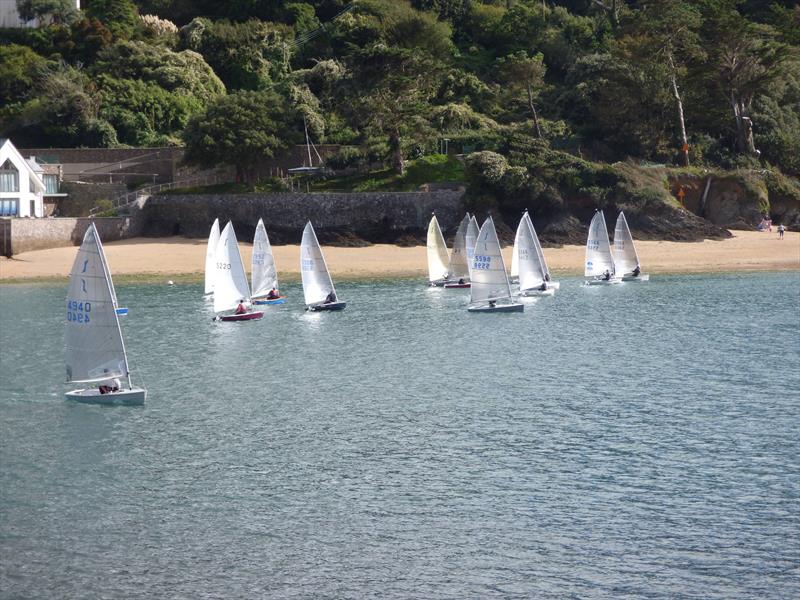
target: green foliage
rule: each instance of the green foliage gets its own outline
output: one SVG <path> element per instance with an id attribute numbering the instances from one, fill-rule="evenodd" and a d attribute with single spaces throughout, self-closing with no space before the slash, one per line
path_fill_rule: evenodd
<path id="1" fill-rule="evenodd" d="M 137 8 L 131 0 L 86 0 L 84 8 L 84 12 L 88 18 L 100 20 L 117 38 L 130 39 L 138 25 Z"/>
<path id="2" fill-rule="evenodd" d="M 272 157 L 276 151 L 297 141 L 297 135 L 286 135 L 291 132 L 289 125 L 295 116 L 283 98 L 272 92 L 241 91 L 218 99 L 206 109 L 204 113 L 191 119 L 185 128 L 183 136 L 186 147 L 185 159 L 187 163 L 208 167 L 224 164 L 236 166 L 240 178 L 252 182 L 255 177 L 254 167 L 265 157 Z"/>
<path id="3" fill-rule="evenodd" d="M 78 14 L 73 1 L 69 0 L 16 0 L 17 9 L 21 17 L 26 20 L 38 19 L 43 23 L 63 24 L 68 23 L 77 18 Z"/>
<path id="4" fill-rule="evenodd" d="M 29 48 L 14 44 L 0 47 L 0 104 L 6 111 L 12 105 L 19 104 L 30 95 L 35 81 L 40 73 L 48 63 L 45 59 Z"/>

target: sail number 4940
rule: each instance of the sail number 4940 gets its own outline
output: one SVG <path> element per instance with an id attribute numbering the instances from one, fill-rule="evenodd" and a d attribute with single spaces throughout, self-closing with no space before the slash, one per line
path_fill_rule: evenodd
<path id="1" fill-rule="evenodd" d="M 86 302 L 71 300 L 67 300 L 67 322 L 86 323 L 90 323 L 91 302 Z"/>

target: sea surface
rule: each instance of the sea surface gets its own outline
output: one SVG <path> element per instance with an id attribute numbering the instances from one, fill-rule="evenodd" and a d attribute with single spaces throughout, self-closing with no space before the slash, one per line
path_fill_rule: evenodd
<path id="1" fill-rule="evenodd" d="M 465 290 L 427 290 L 422 280 L 341 282 L 337 292 L 349 305 L 344 313 L 305 313 L 298 285 L 285 285 L 289 303 L 268 308 L 261 322 L 216 323 L 198 285 L 119 285 L 118 296 L 131 313 L 121 321 L 135 381 L 150 390 L 145 407 L 97 407 L 64 401 L 63 310 L 66 286 L 4 285 L 0 296 L 0 598 L 310 598 L 451 599 L 484 598 L 800 598 L 800 273 L 731 275 L 655 276 L 649 283 L 587 288 L 577 278 L 565 278 L 555 297 L 528 302 L 524 314 L 467 314 Z"/>

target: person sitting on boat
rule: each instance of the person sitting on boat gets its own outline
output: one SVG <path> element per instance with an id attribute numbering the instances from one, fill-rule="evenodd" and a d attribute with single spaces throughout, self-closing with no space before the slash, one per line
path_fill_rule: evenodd
<path id="1" fill-rule="evenodd" d="M 611 274 L 609 270 L 606 270 L 604 274 L 602 279 L 605 281 L 610 281 L 611 277 Z"/>
<path id="2" fill-rule="evenodd" d="M 105 381 L 101 384 L 98 387 L 100 394 L 106 394 L 119 391 L 121 384 L 120 380 L 117 378 L 113 378 Z"/>
<path id="3" fill-rule="evenodd" d="M 549 282 L 551 280 L 549 272 L 544 275 L 544 280 L 545 282 Z"/>
<path id="4" fill-rule="evenodd" d="M 240 299 L 239 303 L 235 310 L 234 314 L 239 315 L 247 313 L 247 309 L 244 304 L 244 299 Z"/>
<path id="5" fill-rule="evenodd" d="M 496 305 L 496 301 L 494 300 L 489 300 L 488 304 L 490 308 L 494 308 Z"/>
<path id="6" fill-rule="evenodd" d="M 641 271 L 640 267 L 638 264 L 632 272 L 632 274 L 634 277 L 638 277 Z"/>
<path id="7" fill-rule="evenodd" d="M 280 296 L 279 292 L 274 287 L 268 292 L 267 296 L 267 300 L 274 300 L 279 298 Z"/>
<path id="8" fill-rule="evenodd" d="M 546 291 L 547 289 L 547 285 L 546 281 L 543 281 L 539 288 L 540 291 Z"/>
<path id="9" fill-rule="evenodd" d="M 335 293 L 332 289 L 326 297 L 324 303 L 326 304 L 335 303 L 337 299 Z"/>
<path id="10" fill-rule="evenodd" d="M 458 285 L 464 285 L 465 283 L 464 279 L 463 278 L 459 278 L 458 283 Z"/>

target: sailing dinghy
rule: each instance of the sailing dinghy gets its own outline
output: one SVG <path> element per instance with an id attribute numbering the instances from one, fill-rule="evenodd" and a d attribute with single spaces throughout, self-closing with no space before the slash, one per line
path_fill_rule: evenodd
<path id="1" fill-rule="evenodd" d="M 611 250 L 603 212 L 598 210 L 590 223 L 586 249 L 585 276 L 593 278 L 586 281 L 586 285 L 605 285 L 616 284 L 622 281 L 620 277 L 616 275 L 616 270 L 613 255 Z"/>
<path id="2" fill-rule="evenodd" d="M 204 296 L 209 297 L 213 292 L 213 284 L 215 273 L 215 259 L 216 247 L 220 238 L 219 219 L 215 219 L 210 230 L 207 245 L 205 268 L 205 277 Z"/>
<path id="3" fill-rule="evenodd" d="M 263 317 L 263 312 L 249 310 L 237 314 L 232 312 L 240 305 L 246 306 L 250 301 L 250 291 L 236 236 L 232 223 L 229 221 L 220 235 L 220 239 L 216 246 L 213 285 L 214 312 L 217 313 L 216 320 L 225 321 L 243 321 L 256 320 Z"/>
<path id="4" fill-rule="evenodd" d="M 454 244 L 450 259 L 448 270 L 450 280 L 444 284 L 444 288 L 469 288 L 469 266 L 467 260 L 467 254 L 466 239 L 467 233 L 471 219 L 469 214 L 466 214 L 459 225 L 454 240 Z"/>
<path id="5" fill-rule="evenodd" d="M 548 286 L 545 278 L 546 268 L 542 263 L 542 258 L 537 250 L 535 242 L 536 234 L 529 216 L 526 210 L 517 229 L 517 258 L 520 296 L 535 296 L 554 295 L 555 289 Z"/>
<path id="6" fill-rule="evenodd" d="M 253 242 L 251 268 L 253 305 L 271 305 L 285 303 L 285 298 L 278 293 L 278 283 L 276 267 L 268 236 L 262 219 L 259 219 L 256 229 Z M 270 292 L 277 295 L 270 298 Z"/>
<path id="7" fill-rule="evenodd" d="M 72 268 L 66 304 L 65 347 L 65 358 L 67 382 L 98 384 L 98 387 L 73 390 L 65 394 L 67 399 L 90 403 L 107 404 L 142 405 L 146 398 L 146 390 L 132 384 L 109 274 L 96 226 L 92 222 L 85 234 Z M 127 382 L 127 387 L 120 382 L 120 377 Z"/>
<path id="8" fill-rule="evenodd" d="M 429 285 L 433 287 L 442 287 L 449 279 L 449 273 L 448 268 L 450 261 L 449 255 L 442 232 L 435 214 L 434 213 L 429 224 L 427 234 L 427 253 L 429 276 Z"/>
<path id="9" fill-rule="evenodd" d="M 476 243 L 472 268 L 472 280 L 470 304 L 468 308 L 468 312 L 523 312 L 524 304 L 512 302 L 511 290 L 496 231 L 492 218 L 489 215 L 481 228 Z"/>
<path id="10" fill-rule="evenodd" d="M 472 272 L 472 266 L 476 241 L 479 233 L 479 229 L 476 218 L 472 215 L 468 226 L 465 238 L 465 242 L 468 266 L 470 278 L 471 280 Z"/>
<path id="11" fill-rule="evenodd" d="M 641 269 L 638 256 L 630 230 L 623 212 L 620 212 L 617 219 L 614 235 L 614 257 L 617 273 L 622 276 L 622 281 L 639 281 L 637 282 L 649 281 L 649 274 L 641 273 Z"/>
<path id="12" fill-rule="evenodd" d="M 301 271 L 304 294 L 307 310 L 316 311 L 334 311 L 343 310 L 346 306 L 346 302 L 339 301 L 320 246 L 311 222 L 309 220 L 304 229 L 301 244 Z"/>

